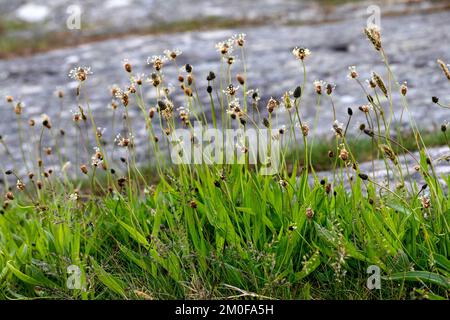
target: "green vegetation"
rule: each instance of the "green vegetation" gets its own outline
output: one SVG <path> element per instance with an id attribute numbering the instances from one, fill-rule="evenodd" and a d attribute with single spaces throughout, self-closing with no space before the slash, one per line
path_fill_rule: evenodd
<path id="1" fill-rule="evenodd" d="M 64 139 L 58 139 L 51 119 L 47 116 L 32 124 L 27 135 L 38 134 L 40 138 L 34 153 L 24 153 L 24 144 L 20 144 L 23 163 L 10 162 L 4 176 L 18 179 L 14 190 L 7 185 L 0 218 L 0 298 L 103 299 L 239 299 L 408 299 L 412 298 L 449 299 L 450 285 L 449 236 L 450 200 L 448 192 L 450 177 L 437 174 L 435 160 L 427 153 L 427 143 L 447 142 L 447 123 L 443 123 L 438 133 L 422 135 L 409 112 L 407 87 L 395 80 L 382 46 L 378 28 L 365 29 L 367 36 L 384 61 L 388 82 L 374 72 L 370 88 L 364 87 L 355 67 L 350 69 L 350 78 L 359 83 L 369 103 L 354 110 L 336 110 L 333 101 L 333 86 L 317 80 L 310 86 L 307 78 L 308 48 L 294 48 L 293 53 L 299 64 L 301 84 L 278 99 L 271 98 L 265 106 L 246 81 L 245 36 L 238 35 L 217 45 L 221 66 L 221 74 L 208 73 L 210 105 L 202 105 L 193 66 L 184 65 L 176 92 L 167 89 L 163 71 L 173 62 L 156 55 L 149 60 L 154 69 L 147 82 L 133 72 L 133 66 L 124 61 L 124 68 L 131 81 L 127 88 L 112 88 L 114 116 L 119 109 L 125 114 L 121 123 L 112 122 L 113 132 L 121 130 L 113 150 L 105 148 L 102 131 L 97 129 L 86 89 L 89 85 L 90 69 L 82 66 L 73 70 L 70 75 L 79 82 L 77 93 L 79 109 L 72 114 L 80 145 L 75 154 L 63 155 Z M 249 142 L 238 138 L 236 160 L 243 160 L 242 164 L 170 164 L 163 147 L 173 150 L 181 143 L 171 134 L 182 127 L 198 139 L 192 123 L 195 119 L 206 124 L 206 110 L 211 111 L 213 128 L 271 129 L 268 152 L 261 153 L 257 163 L 250 164 Z M 303 97 L 308 90 L 318 95 L 316 109 L 325 104 L 334 110 L 333 137 L 329 144 L 319 143 L 303 117 Z M 144 146 L 135 143 L 133 122 L 128 112 L 132 108 L 140 110 L 146 126 L 154 171 L 142 170 L 136 163 L 136 155 Z M 362 172 L 358 163 L 367 158 L 384 160 L 389 181 L 377 181 L 374 172 Z M 261 170 L 268 161 L 276 141 L 282 141 L 280 168 L 272 175 L 261 175 Z M 367 268 L 374 265 L 380 268 L 382 277 L 381 290 L 367 289 Z M 404 158 L 399 151 L 412 158 L 420 179 L 409 185 L 405 179 Z M 365 120 L 356 139 L 348 134 L 354 112 L 363 112 Z M 393 110 L 401 110 L 405 119 L 410 119 L 410 133 L 402 134 L 393 119 Z M 24 113 L 21 103 L 6 97 L 20 124 Z M 236 70 L 228 55 L 232 46 L 243 62 L 243 70 Z M 329 178 L 320 180 L 316 171 L 323 165 L 320 158 L 326 158 Z M 185 96 L 185 108 L 175 109 L 172 96 L 178 93 Z M 70 160 L 85 181 L 70 179 Z M 156 90 L 156 99 L 149 104 L 143 98 L 146 90 Z M 45 145 L 43 136 L 61 144 L 52 151 Z M 277 127 L 279 113 L 286 113 L 288 120 L 283 127 Z M 52 170 L 51 156 L 61 163 L 61 169 Z M 176 61 L 179 51 L 168 51 L 167 56 Z M 31 171 L 26 178 L 18 173 L 24 166 Z M 300 145 L 300 150 L 289 151 L 287 145 Z M 436 107 L 449 108 L 435 97 Z M 400 95 L 401 104 L 394 103 L 394 95 Z M 20 143 L 25 133 L 19 124 Z M 441 63 L 444 73 L 450 78 L 446 65 Z M 419 151 L 419 156 L 414 156 L 408 148 Z"/>

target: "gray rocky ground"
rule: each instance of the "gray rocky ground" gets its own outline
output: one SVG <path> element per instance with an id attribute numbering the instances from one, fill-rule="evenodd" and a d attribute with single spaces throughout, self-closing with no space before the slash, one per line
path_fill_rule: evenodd
<path id="1" fill-rule="evenodd" d="M 107 107 L 110 100 L 108 87 L 112 84 L 125 85 L 128 81 L 121 62 L 126 57 L 141 72 L 149 73 L 151 68 L 144 63 L 149 55 L 162 54 L 163 49 L 180 48 L 183 52 L 179 59 L 179 66 L 189 62 L 194 66 L 200 92 L 204 92 L 206 84 L 205 76 L 210 69 L 219 74 L 219 56 L 214 47 L 215 43 L 225 39 L 238 32 L 247 33 L 247 51 L 248 83 L 250 88 L 260 88 L 263 106 L 270 96 L 280 97 L 285 90 L 291 90 L 301 82 L 302 76 L 299 63 L 293 58 L 291 51 L 294 46 L 306 46 L 314 53 L 307 61 L 309 87 L 306 91 L 302 111 L 311 127 L 316 110 L 312 81 L 320 79 L 337 84 L 334 96 L 340 122 L 345 122 L 347 107 L 353 107 L 357 114 L 357 106 L 366 102 L 366 97 L 356 83 L 346 79 L 348 65 L 356 65 L 362 78 L 367 79 L 373 69 L 386 78 L 386 72 L 379 55 L 372 49 L 362 33 L 367 17 L 361 17 L 330 23 L 299 26 L 273 25 L 233 29 L 163 35 L 130 37 L 82 45 L 78 47 L 56 50 L 31 57 L 0 61 L 0 96 L 11 95 L 25 102 L 24 119 L 38 119 L 40 114 L 45 113 L 55 120 L 61 117 L 66 136 L 67 155 L 73 153 L 70 147 L 77 134 L 71 120 L 70 109 L 76 109 L 75 92 L 76 83 L 66 76 L 70 69 L 78 65 L 90 65 L 94 73 L 88 81 L 90 104 L 99 127 L 109 127 L 104 136 L 111 141 L 117 132 L 110 132 L 112 111 Z M 450 35 L 449 30 L 450 10 L 429 14 L 416 14 L 393 17 L 383 17 L 381 21 L 385 49 L 390 58 L 391 66 L 399 81 L 407 81 L 409 87 L 408 100 L 411 113 L 421 127 L 427 129 L 438 128 L 444 120 L 450 119 L 449 111 L 438 107 L 431 103 L 431 96 L 437 96 L 448 104 L 450 100 L 449 85 L 436 63 L 437 58 L 450 61 Z M 3 99 L 1 103 L 0 133 L 16 159 L 20 159 L 16 116 Z M 331 135 L 332 114 L 329 102 L 326 98 L 321 105 L 318 126 L 312 129 L 323 135 Z M 144 123 L 136 107 L 131 105 L 130 110 L 137 142 L 143 144 Z M 172 65 L 165 69 L 167 80 L 175 85 L 178 72 Z M 66 93 L 62 113 L 54 93 L 59 88 Z M 148 103 L 155 103 L 153 90 L 147 85 L 146 96 Z M 11 162 L 3 152 L 0 157 L 3 167 L 12 166 Z M 36 142 L 28 133 L 24 133 L 24 139 L 35 146 Z M 400 104 L 397 97 L 393 108 L 400 111 Z M 239 60 L 234 67 L 237 72 L 241 67 Z M 448 173 L 449 165 L 440 165 Z M 449 150 L 439 149 L 441 155 Z M 147 152 L 140 155 L 142 161 Z M 18 9 L 11 5 L 11 11 Z M 26 150 L 28 156 L 32 148 Z M 382 100 L 386 107 L 388 101 Z M 183 101 L 178 99 L 177 106 Z"/>
<path id="2" fill-rule="evenodd" d="M 192 0 L 188 1 L 172 0 L 107 0 L 103 1 L 91 0 L 51 0 L 0 0 L 0 18 L 6 21 L 18 21 L 24 23 L 28 27 L 12 30 L 21 36 L 32 36 L 36 34 L 62 30 L 66 28 L 66 21 L 72 11 L 74 5 L 81 8 L 83 32 L 87 33 L 104 34 L 139 29 L 164 23 L 168 23 L 193 20 L 205 18 L 260 20 L 282 23 L 287 22 L 311 21 L 320 22 L 327 20 L 339 20 L 364 16 L 369 5 L 379 5 L 385 13 L 411 12 L 439 8 L 447 1 L 411 0 L 336 1 L 322 0 L 309 1 L 301 0 L 263 0 L 259 1 L 245 0 Z"/>

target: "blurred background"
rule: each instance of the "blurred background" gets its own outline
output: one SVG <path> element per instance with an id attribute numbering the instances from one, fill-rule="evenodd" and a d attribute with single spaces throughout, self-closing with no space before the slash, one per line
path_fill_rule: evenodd
<path id="1" fill-rule="evenodd" d="M 450 8 L 450 0 L 393 0 L 369 1 L 347 0 L 226 0 L 107 0 L 103 1 L 93 0 L 0 0 L 0 58 L 10 58 L 16 55 L 31 54 L 64 46 L 70 46 L 86 42 L 136 34 L 148 34 L 217 29 L 217 28 L 288 24 L 295 25 L 330 22 L 361 17 L 365 15 L 367 7 L 371 5 L 379 5 L 384 15 L 399 15 L 418 12 L 428 13 Z M 81 11 L 81 29 L 76 32 L 67 28 L 66 22 L 77 6 Z"/>
<path id="2" fill-rule="evenodd" d="M 290 52 L 296 45 L 310 48 L 313 54 L 307 62 L 309 87 L 305 93 L 304 116 L 311 125 L 316 111 L 314 90 L 311 82 L 319 79 L 336 84 L 335 103 L 343 123 L 347 108 L 366 103 L 366 97 L 356 83 L 347 80 L 348 66 L 356 65 L 362 79 L 368 79 L 373 69 L 386 78 L 386 73 L 379 55 L 368 43 L 362 32 L 369 18 L 368 7 L 375 5 L 380 8 L 383 40 L 392 67 L 400 82 L 408 81 L 410 109 L 420 126 L 429 130 L 437 129 L 448 116 L 448 111 L 431 104 L 431 96 L 439 96 L 442 101 L 450 101 L 449 87 L 436 62 L 438 58 L 450 62 L 450 0 L 412 0 L 359 1 L 343 0 L 191 0 L 87 0 L 83 1 L 63 0 L 0 0 L 0 96 L 10 95 L 25 105 L 23 118 L 37 120 L 42 113 L 61 120 L 57 127 L 65 128 L 67 137 L 76 136 L 76 130 L 71 123 L 71 109 L 77 109 L 75 94 L 76 82 L 68 78 L 69 70 L 79 65 L 91 66 L 94 73 L 90 78 L 88 87 L 91 105 L 99 126 L 110 127 L 111 117 L 111 99 L 109 87 L 113 84 L 125 86 L 130 82 L 122 67 L 122 59 L 129 59 L 136 73 L 150 74 L 152 68 L 146 64 L 147 57 L 162 54 L 164 49 L 180 49 L 184 52 L 179 58 L 178 65 L 193 64 L 200 91 L 206 88 L 206 75 L 210 70 L 219 73 L 219 57 L 214 44 L 242 31 L 247 34 L 248 89 L 260 89 L 263 109 L 270 96 L 281 97 L 285 90 L 292 90 L 303 81 L 299 65 Z M 3 98 L 0 104 L 3 113 L 0 119 L 0 134 L 13 150 L 17 143 L 17 127 L 16 116 Z M 330 106 L 324 104 L 314 133 L 330 135 L 332 114 Z M 138 143 L 145 130 L 144 122 L 137 108 L 130 108 Z M 166 80 L 176 86 L 178 71 L 173 64 L 165 68 Z M 149 105 L 155 102 L 155 94 L 150 85 L 144 93 Z M 177 92 L 174 98 L 177 107 L 183 104 L 182 92 Z M 242 62 L 238 55 L 234 71 L 242 71 Z M 62 104 L 55 95 L 57 89 L 65 93 Z M 104 137 L 112 139 L 118 132 L 106 132 Z M 7 162 L 5 156 L 0 154 L 2 161 Z M 79 17 L 80 29 L 75 27 Z M 208 95 L 202 95 L 207 103 Z M 70 154 L 70 143 L 66 152 Z"/>

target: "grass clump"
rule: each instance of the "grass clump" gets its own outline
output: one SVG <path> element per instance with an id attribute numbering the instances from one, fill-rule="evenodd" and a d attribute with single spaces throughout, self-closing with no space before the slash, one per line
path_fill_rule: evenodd
<path id="1" fill-rule="evenodd" d="M 178 92 L 167 88 L 163 70 L 171 63 L 176 65 L 180 50 L 167 50 L 164 56 L 153 56 L 147 61 L 154 70 L 146 77 L 134 74 L 134 67 L 126 60 L 123 67 L 131 82 L 124 88 L 112 87 L 113 119 L 120 107 L 124 114 L 120 132 L 113 147 L 106 144 L 102 129 L 96 126 L 87 92 L 91 71 L 89 67 L 78 67 L 69 73 L 77 83 L 78 110 L 73 111 L 73 122 L 78 134 L 79 147 L 69 155 L 64 154 L 64 143 L 50 118 L 44 114 L 41 121 L 29 121 L 30 130 L 39 136 L 34 153 L 24 152 L 23 106 L 11 96 L 7 97 L 17 116 L 21 152 L 16 155 L 1 141 L 11 159 L 11 168 L 5 168 L 5 194 L 0 219 L 0 298 L 109 299 L 216 299 L 259 298 L 282 299 L 406 299 L 413 298 L 448 299 L 450 270 L 449 253 L 450 177 L 437 174 L 436 159 L 430 158 L 425 141 L 408 109 L 407 88 L 396 81 L 384 52 L 379 31 L 373 29 L 365 31 L 386 65 L 387 81 L 377 74 L 364 87 L 355 66 L 350 68 L 348 77 L 360 84 L 369 104 L 343 111 L 336 109 L 333 102 L 334 86 L 319 80 L 308 86 L 307 73 L 308 49 L 299 47 L 292 51 L 300 66 L 301 84 L 278 99 L 272 98 L 263 103 L 257 90 L 249 90 L 245 60 L 245 35 L 238 35 L 217 44 L 221 64 L 219 76 L 212 72 L 207 75 L 209 106 L 202 104 L 193 65 L 184 65 L 180 71 Z M 211 162 L 211 153 L 201 152 L 201 161 L 169 163 L 183 159 L 188 148 L 195 148 L 203 132 L 196 131 L 193 120 L 216 129 L 270 130 L 267 149 L 256 157 L 251 151 L 253 142 L 239 136 L 233 141 L 234 157 L 230 163 Z M 334 110 L 333 135 L 327 155 L 331 169 L 327 179 L 319 179 L 316 165 L 317 137 L 310 133 L 319 123 L 308 124 L 302 116 L 302 100 L 308 89 L 316 93 L 318 114 L 323 103 Z M 378 182 L 376 172 L 361 172 L 359 164 L 361 151 L 348 135 L 355 112 L 362 112 L 366 121 L 358 126 L 372 159 L 384 160 L 388 178 Z M 145 148 L 137 142 L 130 112 L 131 107 L 140 110 L 146 124 L 147 139 L 154 170 L 145 172 L 137 163 L 137 155 Z M 394 110 L 409 118 L 416 156 L 410 151 L 394 118 Z M 366 287 L 369 266 L 378 266 L 383 277 L 381 289 L 371 291 Z M 278 171 L 261 175 L 268 163 L 274 164 L 273 151 L 278 140 L 281 146 Z M 144 90 L 156 90 L 156 99 L 149 105 L 143 97 Z M 175 109 L 173 96 L 177 94 L 184 96 L 185 106 Z M 177 135 L 181 127 L 188 132 L 192 147 Z M 242 58 L 242 70 L 235 70 L 233 51 Z M 421 180 L 406 180 L 409 169 L 417 172 Z M 438 134 L 447 142 L 447 122 Z M 78 174 L 78 180 L 72 178 L 69 159 Z M 291 145 L 301 145 L 300 151 L 289 151 Z M 396 94 L 401 96 L 400 106 L 393 103 Z M 414 163 L 414 168 L 404 167 L 408 159 Z M 15 186 L 9 186 L 10 177 L 17 181 Z M 286 122 L 278 125 L 284 112 Z M 111 131 L 118 131 L 114 119 Z M 63 102 L 64 93 L 57 94 Z"/>

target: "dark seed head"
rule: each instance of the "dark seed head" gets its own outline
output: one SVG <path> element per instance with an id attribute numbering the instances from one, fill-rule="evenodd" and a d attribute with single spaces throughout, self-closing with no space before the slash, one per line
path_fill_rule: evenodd
<path id="1" fill-rule="evenodd" d="M 185 67 L 186 72 L 191 73 L 193 68 L 192 67 L 190 64 L 186 64 Z"/>
<path id="2" fill-rule="evenodd" d="M 124 177 L 120 178 L 117 180 L 119 187 L 121 187 L 121 188 L 125 186 L 126 180 L 127 182 L 126 178 L 122 178 Z"/>
<path id="3" fill-rule="evenodd" d="M 197 207 L 197 203 L 193 200 L 192 199 L 189 203 L 189 206 L 194 209 L 198 208 Z"/>
<path id="4" fill-rule="evenodd" d="M 327 94 L 330 95 L 332 94 L 333 90 L 333 85 L 331 84 L 327 84 L 326 88 L 327 90 Z"/>
<path id="5" fill-rule="evenodd" d="M 269 120 L 266 118 L 264 118 L 263 121 L 264 126 L 268 128 L 270 125 Z"/>
<path id="6" fill-rule="evenodd" d="M 158 101 L 158 106 L 160 111 L 165 110 L 167 107 L 165 103 L 163 102 L 165 101 L 159 100 Z"/>
<path id="7" fill-rule="evenodd" d="M 439 102 L 439 98 L 437 97 L 432 97 L 432 102 L 434 103 L 438 103 Z"/>
<path id="8" fill-rule="evenodd" d="M 244 85 L 245 81 L 245 77 L 243 75 L 239 74 L 236 76 L 236 78 L 239 83 L 239 84 Z"/>
<path id="9" fill-rule="evenodd" d="M 5 172 L 6 175 L 10 175 L 14 172 L 12 170 L 8 170 L 6 171 Z"/>
<path id="10" fill-rule="evenodd" d="M 126 62 L 124 65 L 125 70 L 129 73 L 133 72 L 132 71 L 132 67 L 130 63 Z"/>
<path id="11" fill-rule="evenodd" d="M 207 86 L 207 91 L 210 95 L 212 92 L 212 87 L 211 86 Z"/>
<path id="12" fill-rule="evenodd" d="M 425 190 L 428 186 L 429 185 L 426 184 L 422 185 L 421 190 Z"/>
<path id="13" fill-rule="evenodd" d="M 187 81 L 188 85 L 191 85 L 193 83 L 193 79 L 192 75 L 189 74 L 187 77 Z"/>
<path id="14" fill-rule="evenodd" d="M 353 115 L 353 110 L 350 108 L 348 108 L 347 111 L 348 115 L 351 116 Z"/>
<path id="15" fill-rule="evenodd" d="M 296 97 L 296 99 L 301 97 L 302 93 L 302 90 L 300 86 L 297 86 L 295 89 L 293 95 L 295 99 Z"/>
<path id="16" fill-rule="evenodd" d="M 374 101 L 372 96 L 370 95 L 368 95 L 367 98 L 370 103 L 373 103 Z"/>

